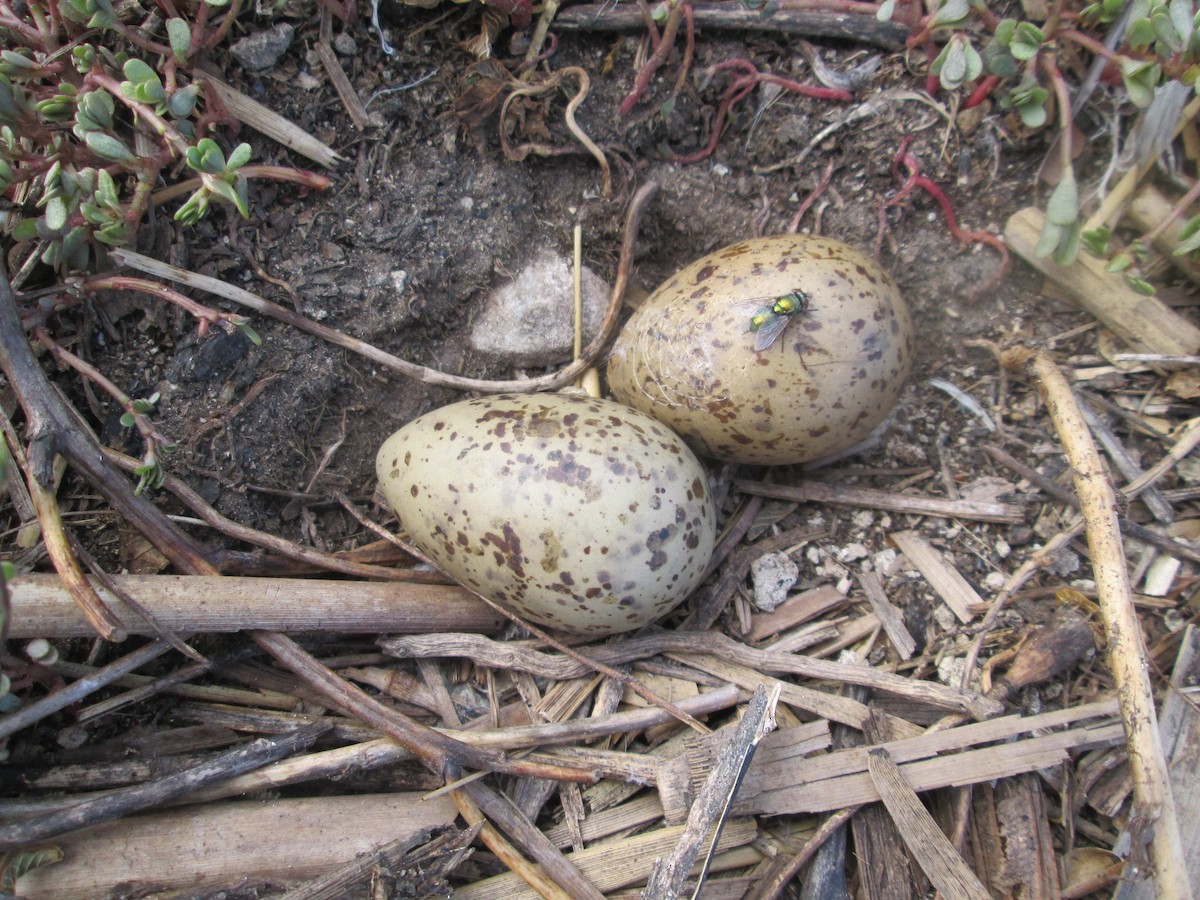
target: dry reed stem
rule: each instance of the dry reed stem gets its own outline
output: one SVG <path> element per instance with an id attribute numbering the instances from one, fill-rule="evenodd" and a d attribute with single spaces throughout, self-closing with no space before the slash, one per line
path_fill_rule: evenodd
<path id="1" fill-rule="evenodd" d="M 1192 896 L 1158 725 L 1144 644 L 1134 605 L 1119 527 L 1116 496 L 1068 382 L 1054 362 L 1043 353 L 1036 354 L 1031 365 L 1038 378 L 1048 410 L 1073 471 L 1076 489 L 1084 516 L 1111 666 L 1120 704 L 1132 774 L 1135 806 L 1131 816 L 1130 831 L 1137 835 L 1140 829 L 1152 829 L 1149 853 L 1154 864 L 1157 893 L 1161 898 L 1188 898 Z"/>

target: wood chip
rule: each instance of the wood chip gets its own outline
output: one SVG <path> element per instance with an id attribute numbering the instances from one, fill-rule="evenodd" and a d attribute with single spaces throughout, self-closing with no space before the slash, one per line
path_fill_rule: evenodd
<path id="1" fill-rule="evenodd" d="M 916 643 L 904 624 L 901 613 L 888 599 L 881 580 L 870 570 L 864 569 L 857 577 L 864 594 L 871 605 L 898 656 L 905 660 L 909 659 L 915 651 Z"/>
<path id="2" fill-rule="evenodd" d="M 919 800 L 915 791 L 906 784 L 899 768 L 883 748 L 875 747 L 868 752 L 868 769 L 873 783 L 909 850 L 936 889 L 948 900 L 989 900 L 990 895 Z"/>
<path id="3" fill-rule="evenodd" d="M 904 554 L 912 565 L 918 569 L 961 622 L 968 623 L 976 614 L 973 610 L 985 606 L 984 602 L 977 592 L 955 568 L 946 561 L 945 556 L 914 531 L 894 532 L 889 538 Z"/>

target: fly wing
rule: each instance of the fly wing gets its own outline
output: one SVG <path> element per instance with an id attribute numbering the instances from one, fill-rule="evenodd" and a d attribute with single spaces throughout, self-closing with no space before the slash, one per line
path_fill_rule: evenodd
<path id="1" fill-rule="evenodd" d="M 791 320 L 791 316 L 785 315 L 772 314 L 755 332 L 755 350 L 760 352 L 770 347 L 783 332 Z"/>

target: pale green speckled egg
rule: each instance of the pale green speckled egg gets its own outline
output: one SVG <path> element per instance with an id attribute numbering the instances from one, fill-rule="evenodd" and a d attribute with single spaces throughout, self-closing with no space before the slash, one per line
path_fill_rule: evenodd
<path id="1" fill-rule="evenodd" d="M 909 312 L 894 280 L 869 255 L 836 240 L 802 235 L 783 235 L 749 240 L 723 248 L 687 266 L 656 290 L 624 325 L 610 356 L 606 374 L 614 398 L 665 422 L 701 454 L 735 462 L 764 465 L 801 463 L 845 449 L 864 439 L 895 405 L 913 361 L 914 335 Z M 783 318 L 771 313 L 772 304 L 787 297 L 799 309 Z M 768 322 L 782 327 L 766 347 Z"/>
<path id="2" fill-rule="evenodd" d="M 684 600 L 702 580 L 715 543 L 715 511 L 704 467 L 672 430 L 645 414 L 610 401 L 565 394 L 509 394 L 462 401 L 421 416 L 391 435 L 377 455 L 379 486 L 414 543 L 440 567 L 462 583 L 547 627 L 577 634 L 600 635 L 631 630 L 658 619 Z"/>

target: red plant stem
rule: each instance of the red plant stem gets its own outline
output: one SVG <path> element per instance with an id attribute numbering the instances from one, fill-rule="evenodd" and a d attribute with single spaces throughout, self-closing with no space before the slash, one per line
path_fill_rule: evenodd
<path id="1" fill-rule="evenodd" d="M 1048 35 L 1057 35 L 1065 7 L 1065 0 L 1055 0 L 1052 8 L 1043 26 L 1044 32 Z"/>
<path id="2" fill-rule="evenodd" d="M 198 330 L 201 335 L 206 333 L 208 325 L 226 323 L 236 326 L 245 323 L 245 318 L 236 314 L 218 311 L 205 306 L 164 285 L 145 279 L 128 276 L 108 276 L 89 280 L 81 286 L 85 291 L 114 290 L 133 290 L 143 292 L 178 305 L 197 319 L 199 323 Z"/>
<path id="3" fill-rule="evenodd" d="M 737 79 L 728 87 L 719 104 L 707 144 L 699 150 L 689 155 L 680 155 L 676 154 L 671 156 L 672 161 L 688 164 L 703 160 L 713 153 L 723 130 L 726 117 L 732 105 L 744 97 L 755 87 L 756 83 L 753 78 Z"/>
<path id="4" fill-rule="evenodd" d="M 998 76 L 989 75 L 980 79 L 962 106 L 963 110 L 970 109 L 980 105 L 983 101 L 989 97 L 1001 80 Z"/>
<path id="5" fill-rule="evenodd" d="M 991 11 L 983 0 L 973 0 L 971 7 L 979 17 L 985 28 L 992 32 L 996 30 L 1001 18 Z"/>
<path id="6" fill-rule="evenodd" d="M 44 40 L 39 30 L 35 27 L 30 25 L 18 17 L 7 2 L 2 2 L 0 6 L 0 26 L 16 33 L 28 47 L 41 50 L 44 46 Z"/>
<path id="7" fill-rule="evenodd" d="M 743 75 L 733 80 L 720 101 L 708 142 L 699 150 L 687 155 L 674 154 L 670 157 L 673 161 L 686 164 L 701 161 L 713 153 L 722 131 L 728 114 L 733 105 L 742 99 L 760 82 L 773 83 L 789 91 L 821 99 L 848 101 L 853 99 L 852 95 L 842 90 L 809 85 L 768 73 L 761 73 L 750 61 L 740 58 L 732 58 L 715 64 L 706 70 L 712 74 L 733 69 L 742 71 Z"/>
<path id="8" fill-rule="evenodd" d="M 641 15 L 653 50 L 657 50 L 661 41 L 661 36 L 647 0 L 638 0 L 638 8 Z"/>
<path id="9" fill-rule="evenodd" d="M 688 0 L 673 0 L 662 35 L 661 41 L 637 75 L 634 87 L 621 103 L 618 109 L 619 116 L 623 118 L 629 114 L 644 95 L 654 74 L 666 60 L 672 47 L 679 25 L 683 18 L 684 7 L 688 5 Z"/>
<path id="10" fill-rule="evenodd" d="M 1067 172 L 1071 167 L 1073 156 L 1071 123 L 1072 119 L 1070 99 L 1064 79 L 1053 58 L 1048 54 L 1039 54 L 1039 61 L 1049 80 L 1055 93 L 1059 128 L 1059 139 L 1060 161 L 1063 172 Z"/>
<path id="11" fill-rule="evenodd" d="M 307 170 L 297 168 L 266 165 L 245 165 L 237 171 L 249 179 L 262 179 L 293 183 L 317 190 L 327 190 L 333 182 L 326 176 Z M 155 204 L 161 204 L 194 191 L 203 184 L 202 179 L 196 177 L 172 184 L 155 192 L 153 197 Z"/>
<path id="12" fill-rule="evenodd" d="M 815 98 L 845 102 L 853 101 L 853 95 L 846 91 L 841 89 L 806 84 L 769 73 L 756 73 L 755 78 L 758 83 L 772 83 L 792 92 Z"/>
<path id="13" fill-rule="evenodd" d="M 938 51 L 931 38 L 924 41 L 926 54 L 930 67 L 928 73 L 927 71 L 925 89 L 930 96 L 936 96 L 940 86 L 940 76 L 933 74 L 933 65 L 938 55 Z"/>
<path id="14" fill-rule="evenodd" d="M 85 85 L 89 83 L 101 86 L 129 108 L 167 142 L 170 147 L 181 157 L 185 155 L 188 145 L 186 139 L 155 112 L 144 104 L 124 96 L 119 83 L 113 78 L 97 68 L 92 68 L 85 78 Z"/>
<path id="15" fill-rule="evenodd" d="M 817 184 L 802 203 L 789 224 L 788 232 L 793 234 L 797 232 L 801 220 L 811 206 L 827 188 L 830 183 L 834 168 L 834 161 L 830 160 Z"/>
<path id="16" fill-rule="evenodd" d="M 694 57 L 695 43 L 695 24 L 693 10 L 689 2 L 685 7 L 685 49 L 676 78 L 671 97 L 677 96 L 684 87 Z"/>
<path id="17" fill-rule="evenodd" d="M 902 185 L 894 197 L 885 202 L 884 206 L 896 206 L 916 188 L 920 188 L 930 195 L 940 206 L 949 231 L 956 240 L 965 243 L 982 243 L 995 249 L 1001 256 L 1001 266 L 989 281 L 979 287 L 978 294 L 995 286 L 1007 271 L 1009 263 L 1009 255 L 1006 245 L 996 236 L 984 231 L 969 231 L 960 227 L 951 203 L 937 184 L 921 173 L 918 161 L 907 151 L 913 137 L 907 136 L 902 142 L 899 150 L 893 160 L 892 170 L 895 177 L 901 177 L 901 169 L 907 169 Z"/>
<path id="18" fill-rule="evenodd" d="M 209 12 L 209 7 L 208 3 L 201 2 L 195 18 L 192 24 L 190 40 L 189 55 L 205 48 L 204 34 L 206 29 Z"/>
<path id="19" fill-rule="evenodd" d="M 206 49 L 211 49 L 221 44 L 240 12 L 241 6 L 241 0 L 232 0 L 220 24 L 207 39 L 205 43 Z"/>
<path id="20" fill-rule="evenodd" d="M 126 27 L 118 21 L 114 23 L 113 29 L 126 39 L 140 48 L 154 54 L 170 58 L 173 54 L 170 48 L 148 38 L 134 30 Z M 202 10 L 208 4 L 201 4 Z"/>
<path id="21" fill-rule="evenodd" d="M 134 408 L 132 398 L 118 387 L 101 372 L 89 363 L 66 349 L 52 339 L 41 325 L 34 327 L 34 336 L 59 360 L 99 387 L 113 398 L 132 418 L 139 434 L 144 440 L 153 444 L 168 445 L 174 443 L 157 431 L 147 416 Z"/>
<path id="22" fill-rule="evenodd" d="M 1115 52 L 1099 41 L 1086 34 L 1075 29 L 1065 28 L 1057 31 L 1053 36 L 1078 44 L 1093 54 L 1104 58 L 1115 65 L 1119 65 L 1127 58 Z"/>

